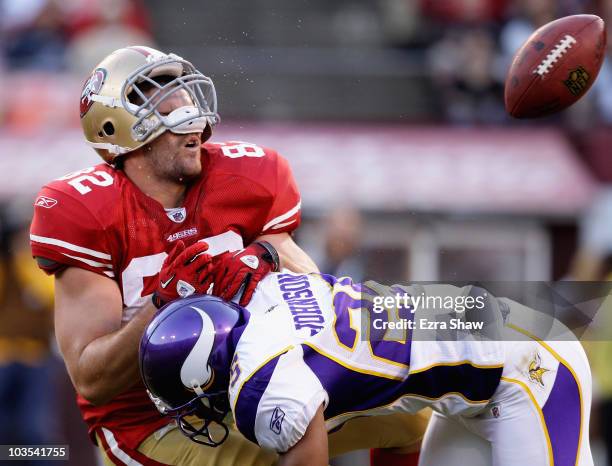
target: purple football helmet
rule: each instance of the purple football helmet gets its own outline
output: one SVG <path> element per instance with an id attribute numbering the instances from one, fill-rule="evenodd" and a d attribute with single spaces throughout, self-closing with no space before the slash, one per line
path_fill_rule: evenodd
<path id="1" fill-rule="evenodd" d="M 173 301 L 160 309 L 148 326 L 141 340 L 139 357 L 141 374 L 149 395 L 160 412 L 175 419 L 182 433 L 197 443 L 217 447 L 227 438 L 228 429 L 223 421 L 230 409 L 228 397 L 229 372 L 235 346 L 248 320 L 249 314 L 244 308 L 212 296 L 199 295 Z M 222 438 L 213 439 L 208 427 L 214 422 L 223 428 Z M 194 415 L 204 420 L 203 427 L 197 428 L 185 418 Z"/>

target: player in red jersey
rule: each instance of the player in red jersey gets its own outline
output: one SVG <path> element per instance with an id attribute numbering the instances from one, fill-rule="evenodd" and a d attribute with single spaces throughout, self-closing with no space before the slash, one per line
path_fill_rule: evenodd
<path id="1" fill-rule="evenodd" d="M 44 187 L 36 201 L 31 231 L 32 251 L 42 269 L 56 276 L 56 335 L 71 378 L 78 393 L 78 402 L 92 437 L 102 446 L 106 464 L 271 464 L 275 457 L 232 433 L 222 448 L 212 449 L 191 442 L 159 415 L 139 380 L 137 352 L 141 333 L 156 311 L 152 296 L 157 304 L 195 292 L 228 296 L 241 289 L 243 301 L 266 272 L 283 267 L 303 273 L 317 268 L 289 235 L 300 223 L 300 196 L 286 161 L 273 151 L 245 142 L 206 143 L 218 118 L 213 83 L 182 58 L 144 47 L 128 47 L 112 53 L 97 66 L 84 87 L 79 106 L 86 140 L 108 162 L 56 179 Z M 211 270 L 211 256 L 222 254 L 219 268 Z M 422 434 L 422 424 L 414 437 Z"/>
<path id="2" fill-rule="evenodd" d="M 156 289 L 164 292 L 157 277 L 169 253 L 179 241 L 188 248 L 204 239 L 210 255 L 240 250 L 260 238 L 277 248 L 281 265 L 292 269 L 317 268 L 288 236 L 300 223 L 300 197 L 287 162 L 273 151 L 243 142 L 205 143 L 217 118 L 213 84 L 182 59 L 140 46 L 118 50 L 101 62 L 85 85 L 81 101 L 81 117 L 88 142 L 99 151 L 107 162 L 63 177 L 44 186 L 37 200 L 31 231 L 32 250 L 41 267 L 56 276 L 56 331 L 60 347 L 79 397 L 78 402 L 90 430 L 102 442 L 108 458 L 114 462 L 126 462 L 125 454 L 142 463 L 137 450 L 139 445 L 168 422 L 158 415 L 139 380 L 137 361 L 137 345 L 144 326 L 156 311 L 150 297 Z M 239 262 L 255 275 L 256 269 Z M 206 264 L 206 253 L 197 259 Z"/>

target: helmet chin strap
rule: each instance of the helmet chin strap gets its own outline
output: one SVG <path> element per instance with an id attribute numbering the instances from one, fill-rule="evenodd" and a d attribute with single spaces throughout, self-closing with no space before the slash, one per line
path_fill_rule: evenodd
<path id="1" fill-rule="evenodd" d="M 86 141 L 87 144 L 95 149 L 100 149 L 107 150 L 110 154 L 121 155 L 130 152 L 130 149 L 125 147 L 109 143 L 98 143 Z"/>
<path id="2" fill-rule="evenodd" d="M 189 388 L 192 388 L 194 392 L 198 395 L 204 395 L 204 391 L 202 389 L 200 385 L 196 385 L 195 383 Z"/>

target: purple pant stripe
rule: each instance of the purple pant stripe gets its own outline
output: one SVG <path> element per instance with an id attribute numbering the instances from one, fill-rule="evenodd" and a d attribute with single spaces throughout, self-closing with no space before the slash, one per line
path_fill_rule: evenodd
<path id="1" fill-rule="evenodd" d="M 555 381 L 551 392 L 542 410 L 549 434 L 552 447 L 555 466 L 574 466 L 577 458 L 580 437 L 581 415 L 581 403 L 578 383 L 568 368 L 560 363 Z"/>

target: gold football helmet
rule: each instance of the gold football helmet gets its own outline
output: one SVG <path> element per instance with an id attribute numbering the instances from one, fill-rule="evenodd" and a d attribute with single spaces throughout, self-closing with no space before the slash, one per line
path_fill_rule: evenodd
<path id="1" fill-rule="evenodd" d="M 142 46 L 134 46 L 116 50 L 98 64 L 84 85 L 80 101 L 80 113 L 83 130 L 87 141 L 109 164 L 118 156 L 130 152 L 150 142 L 167 130 L 180 134 L 203 132 L 203 141 L 210 137 L 213 126 L 219 122 L 215 90 L 212 80 L 201 73 L 189 62 L 174 54 L 167 54 L 151 48 Z M 187 91 L 193 102 L 193 106 L 183 106 L 163 116 L 157 109 L 161 102 L 174 93 L 182 90 Z M 154 79 L 163 75 L 164 79 Z"/>

